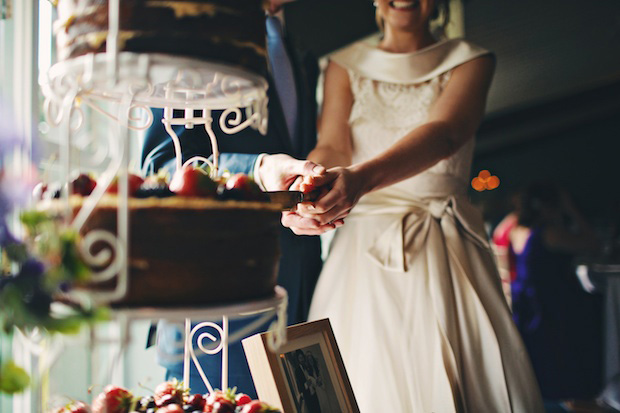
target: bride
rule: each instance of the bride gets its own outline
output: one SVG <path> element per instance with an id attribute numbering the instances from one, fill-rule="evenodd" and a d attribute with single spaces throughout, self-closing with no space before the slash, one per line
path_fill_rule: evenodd
<path id="1" fill-rule="evenodd" d="M 448 0 L 422 0 L 404 1 L 376 0 L 377 16 L 384 33 L 378 47 L 359 42 L 333 55 L 326 71 L 324 100 L 319 142 L 308 158 L 329 168 L 325 175 L 304 177 L 302 190 L 324 187 L 330 190 L 318 200 L 283 216 L 283 222 L 299 234 L 317 234 L 328 228 L 338 227 L 311 304 L 310 319 L 330 318 L 361 411 L 424 412 L 543 412 L 541 397 L 526 352 L 507 307 L 479 212 L 467 201 L 466 192 L 476 131 L 482 118 L 495 64 L 493 54 L 464 40 L 435 40 L 429 27 L 434 18 L 446 15 Z"/>

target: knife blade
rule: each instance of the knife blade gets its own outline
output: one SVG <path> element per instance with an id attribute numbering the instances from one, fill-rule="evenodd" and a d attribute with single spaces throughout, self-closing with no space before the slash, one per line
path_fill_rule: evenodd
<path id="1" fill-rule="evenodd" d="M 299 203 L 307 201 L 312 201 L 317 198 L 315 192 L 305 193 L 298 191 L 269 191 L 265 194 L 269 197 L 271 203 L 276 203 L 282 205 L 282 210 L 289 210 Z"/>

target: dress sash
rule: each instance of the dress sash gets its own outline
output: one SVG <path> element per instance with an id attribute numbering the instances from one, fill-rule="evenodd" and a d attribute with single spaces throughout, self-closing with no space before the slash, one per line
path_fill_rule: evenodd
<path id="1" fill-rule="evenodd" d="M 367 252 L 372 260 L 386 270 L 397 272 L 407 272 L 411 262 L 415 258 L 416 252 L 421 250 L 437 221 L 451 222 L 457 225 L 471 241 L 485 249 L 490 248 L 484 228 L 482 217 L 478 210 L 470 204 L 464 196 L 450 195 L 443 197 L 408 199 L 401 199 L 381 198 L 382 203 L 375 203 L 366 198 L 365 203 L 361 201 L 351 212 L 347 219 L 357 219 L 365 216 L 380 215 L 392 215 L 396 218 L 375 241 Z M 444 221 L 444 217 L 452 218 Z"/>

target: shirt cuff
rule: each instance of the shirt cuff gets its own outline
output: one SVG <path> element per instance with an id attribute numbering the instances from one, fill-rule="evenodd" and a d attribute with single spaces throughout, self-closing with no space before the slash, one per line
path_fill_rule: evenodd
<path id="1" fill-rule="evenodd" d="M 257 156 L 257 157 L 254 164 L 252 175 L 253 173 L 253 178 L 256 183 L 262 191 L 266 191 L 266 189 L 263 184 L 261 179 L 259 171 L 262 160 L 267 154 L 266 153 L 262 153 Z"/>

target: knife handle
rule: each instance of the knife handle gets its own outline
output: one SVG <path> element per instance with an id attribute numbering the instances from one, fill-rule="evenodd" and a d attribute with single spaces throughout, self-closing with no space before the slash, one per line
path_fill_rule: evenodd
<path id="1" fill-rule="evenodd" d="M 302 193 L 301 196 L 301 201 L 299 202 L 312 202 L 318 199 L 321 194 L 321 190 L 313 190 L 313 191 L 306 193 Z"/>

